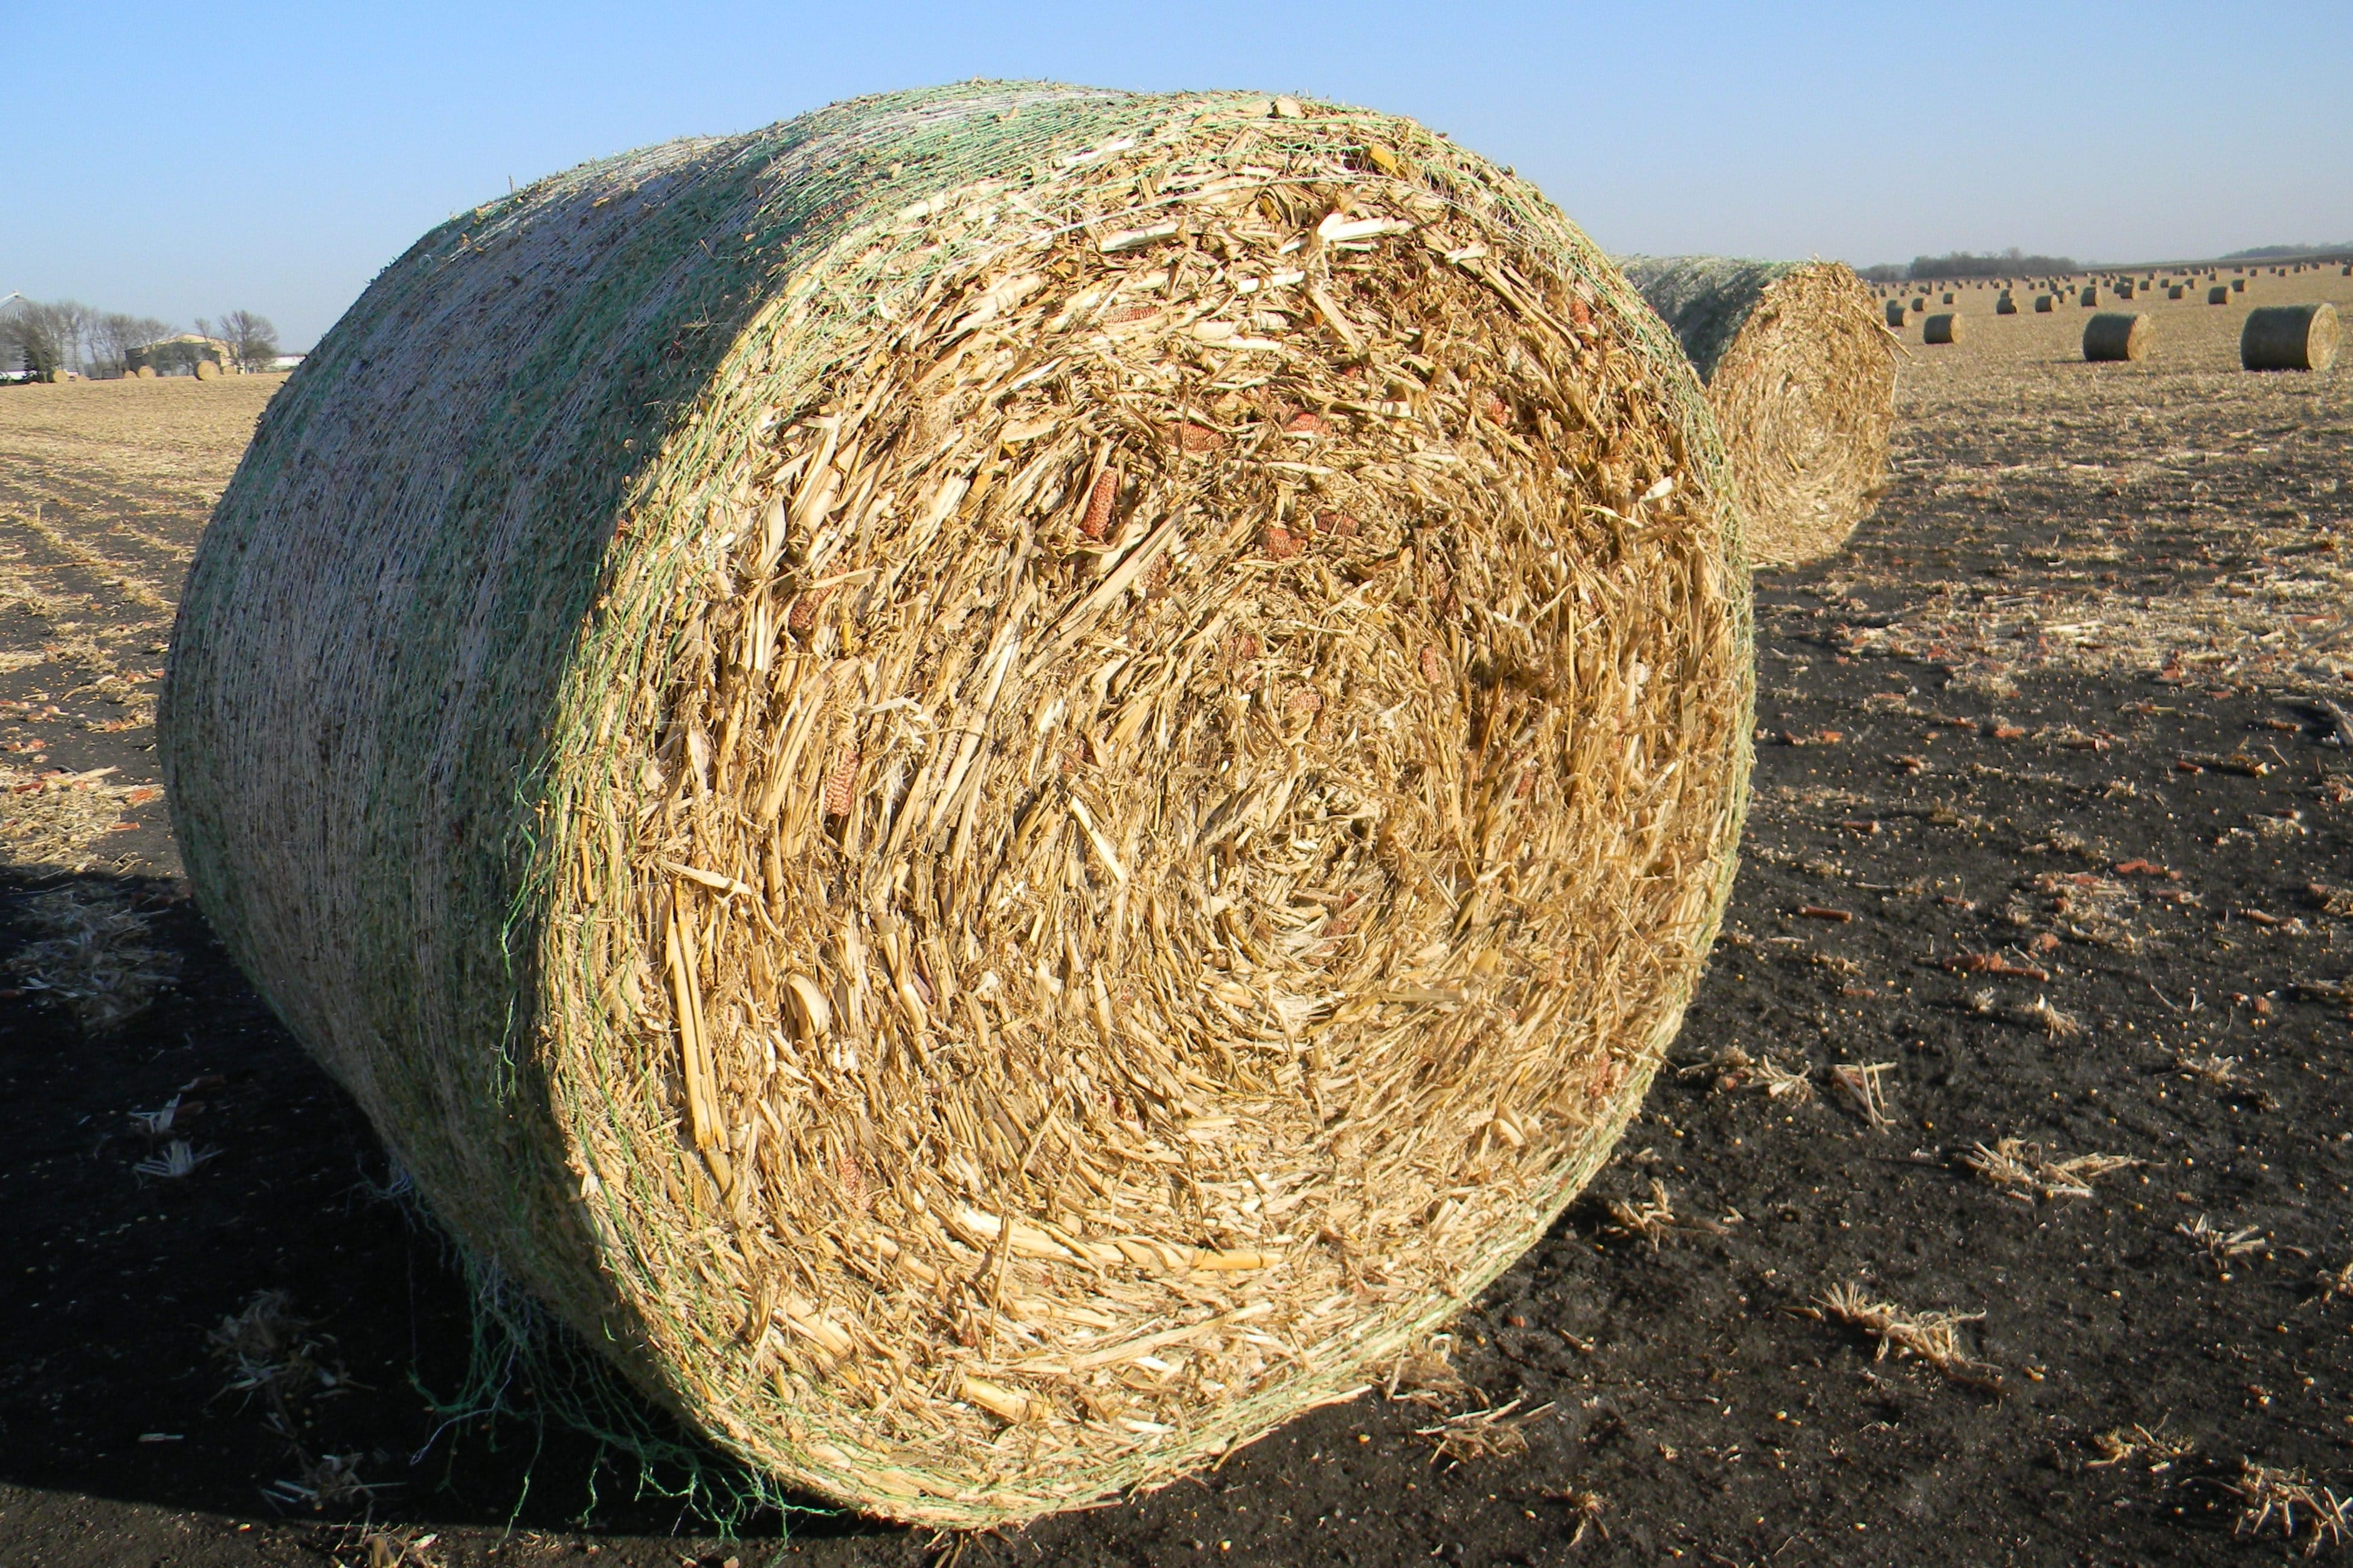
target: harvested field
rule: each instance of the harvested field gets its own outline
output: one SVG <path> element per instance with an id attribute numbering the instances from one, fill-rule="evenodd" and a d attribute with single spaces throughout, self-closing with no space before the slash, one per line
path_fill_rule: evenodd
<path id="1" fill-rule="evenodd" d="M 2237 370 L 2238 329 L 2249 305 L 2353 296 L 2335 270 L 2253 279 L 2230 306 L 2137 300 L 2160 324 L 2147 360 L 2084 364 L 2080 310 L 1995 318 L 1991 291 L 1959 291 L 1966 341 L 1902 360 L 1893 487 L 1839 561 L 1766 580 L 1759 600 L 1759 751 L 1747 850 L 1723 936 L 1669 1070 L 1589 1196 L 1391 1384 L 1296 1420 L 1195 1483 L 961 1546 L 961 1562 L 1297 1562 L 2259 1563 L 2290 1551 L 2281 1498 L 2348 1493 L 2353 1090 L 2344 1047 L 2353 999 L 2353 592 L 2341 563 L 2353 545 L 2353 379 Z M 798 1516 L 793 1545 L 725 1544 L 572 1436 L 429 1407 L 412 1384 L 454 1394 L 471 1350 L 462 1284 L 407 1214 L 358 1113 L 293 1047 L 176 896 L 174 852 L 144 809 L 82 878 L 15 865 L 0 884 L 5 955 L 57 937 L 33 900 L 67 884 L 118 896 L 181 968 L 142 1016 L 87 1033 L 70 1007 L 0 980 L 0 1234 L 19 1285 L 0 1404 L 0 1521 L 25 1562 L 314 1563 L 419 1558 L 447 1564 L 574 1561 L 913 1563 L 936 1557 L 926 1535 Z M 0 549 L 51 606 L 0 609 L 0 739 L 9 763 L 148 778 L 145 732 L 79 727 L 117 715 L 67 655 L 153 614 L 122 603 L 0 500 Z M 146 560 L 124 522 L 185 547 L 196 515 L 63 468 L 47 478 L 41 526 L 128 576 Z M 18 479 L 16 398 L 98 396 L 70 386 L 0 392 L 0 486 Z"/>

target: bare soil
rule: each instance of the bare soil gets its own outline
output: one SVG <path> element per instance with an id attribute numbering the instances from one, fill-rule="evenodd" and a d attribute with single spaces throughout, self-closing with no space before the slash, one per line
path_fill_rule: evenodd
<path id="1" fill-rule="evenodd" d="M 447 1411 L 474 1343 L 464 1289 L 442 1244 L 412 1217 L 368 1129 L 245 986 L 187 903 L 153 786 L 150 692 L 186 555 L 270 384 L 262 379 L 0 389 L 0 975 L 1 1562 L 15 1564 L 927 1562 L 2121 1563 L 2276 1560 L 2328 1540 L 2327 1502 L 2353 1491 L 2352 1278 L 2353 1089 L 2346 1051 L 2353 990 L 2353 374 L 2247 375 L 2234 369 L 2242 303 L 2156 302 L 2157 353 L 2137 366 L 2081 363 L 2082 310 L 1997 319 L 1990 290 L 1963 292 L 1964 342 L 1906 350 L 1894 485 L 1840 560 L 1759 584 L 1759 764 L 1745 864 L 1714 965 L 1647 1110 L 1588 1194 L 1396 1387 L 1305 1415 L 1193 1482 L 1017 1532 L 952 1542 L 824 1514 L 759 1515 L 732 1542 L 584 1437 L 530 1419 L 545 1391 L 510 1383 L 511 1416 Z M 2251 282 L 2248 300 L 2353 297 L 2335 270 Z M 2279 1509 L 2290 1471 L 2323 1508 Z M 170 1129 L 135 1121 L 181 1097 Z"/>

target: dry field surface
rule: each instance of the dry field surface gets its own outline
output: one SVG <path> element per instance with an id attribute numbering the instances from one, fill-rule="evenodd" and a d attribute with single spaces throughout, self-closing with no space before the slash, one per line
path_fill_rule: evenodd
<path id="1" fill-rule="evenodd" d="M 1990 289 L 1962 291 L 1963 343 L 1905 350 L 1894 482 L 1844 557 L 1760 584 L 1759 767 L 1746 857 L 1724 938 L 1671 1066 L 1613 1163 L 1542 1244 L 1387 1387 L 1303 1417 L 1194 1482 L 1011 1534 L 952 1542 L 826 1516 L 756 1517 L 732 1544 L 586 1440 L 529 1419 L 545 1392 L 507 1377 L 508 1416 L 432 1405 L 462 1386 L 472 1345 L 463 1294 L 442 1246 L 409 1215 L 371 1134 L 227 965 L 181 894 L 153 785 L 149 695 L 178 574 L 268 382 L 0 390 L 0 1237 L 13 1341 L 0 1365 L 0 1562 L 25 1563 L 2257 1563 L 2338 1545 L 2353 1478 L 2353 1087 L 2346 1050 L 2353 960 L 2353 374 L 2245 375 L 2234 367 L 2242 304 L 2155 301 L 2157 352 L 2139 365 L 2082 364 L 2083 310 L 1997 319 Z M 2353 297 L 2335 271 L 2251 282 L 2248 301 Z"/>

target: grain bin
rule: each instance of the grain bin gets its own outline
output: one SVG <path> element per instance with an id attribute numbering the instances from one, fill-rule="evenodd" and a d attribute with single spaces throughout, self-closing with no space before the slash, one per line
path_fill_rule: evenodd
<path id="1" fill-rule="evenodd" d="M 2100 312 L 2087 321 L 2083 340 L 2083 354 L 2085 361 L 2096 363 L 2138 361 L 2146 355 L 2153 328 L 2149 318 L 2137 312 Z"/>
<path id="2" fill-rule="evenodd" d="M 1607 1154 L 1675 1034 L 1730 886 L 1751 729 L 1748 590 L 1721 449 L 1697 376 L 1614 266 L 1530 186 L 1407 121 L 1296 100 L 976 83 L 847 103 L 751 134 L 683 141 L 582 166 L 452 217 L 381 274 L 273 400 L 192 564 L 158 725 L 175 828 L 202 910 L 265 996 L 361 1107 L 475 1262 L 528 1288 L 638 1385 L 751 1466 L 881 1516 L 967 1527 L 1030 1517 L 1178 1475 L 1380 1373 L 1536 1240 Z"/>
<path id="3" fill-rule="evenodd" d="M 1888 333 L 1873 319 L 1867 290 L 1852 270 L 1838 263 L 1755 261 L 1729 258 L 1620 258 L 1630 279 L 1676 337 L 1703 379 L 1727 450 L 1754 563 L 1790 565 L 1835 553 L 1868 510 L 1884 480 L 1894 412 L 1894 353 Z M 1905 315 L 1891 306 L 1887 325 L 1901 329 Z"/>
<path id="4" fill-rule="evenodd" d="M 2260 307 L 2249 312 L 2242 332 L 2241 353 L 2242 366 L 2249 370 L 2327 370 L 2334 360 L 2340 342 L 2339 316 L 2333 303 L 2319 303 Z"/>

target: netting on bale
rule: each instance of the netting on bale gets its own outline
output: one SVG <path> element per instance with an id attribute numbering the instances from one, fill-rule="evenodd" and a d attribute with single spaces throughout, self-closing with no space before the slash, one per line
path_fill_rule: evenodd
<path id="1" fill-rule="evenodd" d="M 889 1517 L 970 1526 L 1028 1517 L 1176 1475 L 1374 1375 L 1535 1241 L 1606 1155 L 1674 1034 L 1727 892 L 1748 767 L 1748 591 L 1715 437 L 1690 368 L 1613 267 L 1533 189 L 1405 120 L 1293 100 L 972 84 L 848 103 L 746 136 L 676 142 L 559 174 L 438 228 L 381 276 L 276 398 L 200 549 L 182 609 L 161 724 L 176 825 L 201 904 L 281 1016 L 355 1097 L 470 1254 L 531 1290 L 653 1396 L 765 1474 Z"/>
<path id="2" fill-rule="evenodd" d="M 1757 261 L 1723 257 L 1620 258 L 1629 278 L 1674 333 L 1704 381 L 1730 458 L 1749 559 L 1758 566 L 1790 566 L 1825 558 L 1841 548 L 1884 486 L 1894 415 L 1894 351 L 1866 285 L 1842 263 Z M 1900 312 L 1889 309 L 1888 325 L 1901 326 Z"/>

